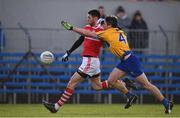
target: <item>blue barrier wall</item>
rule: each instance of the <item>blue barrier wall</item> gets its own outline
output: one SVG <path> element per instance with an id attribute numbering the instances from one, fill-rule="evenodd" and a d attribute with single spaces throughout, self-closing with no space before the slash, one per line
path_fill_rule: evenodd
<path id="1" fill-rule="evenodd" d="M 19 61 L 25 53 L 1 53 L 0 56 L 1 57 L 0 64 L 0 78 L 1 82 L 0 95 L 0 101 L 3 103 L 12 102 L 16 103 L 17 99 L 15 98 L 20 95 L 24 95 L 23 99 L 27 99 L 29 103 L 37 100 L 34 99 L 38 99 L 37 102 L 39 102 L 39 99 L 44 99 L 42 98 L 48 99 L 52 95 L 57 95 L 61 94 L 66 86 L 68 81 L 71 76 L 77 69 L 81 63 L 81 59 L 79 54 L 72 54 L 69 61 L 65 63 L 56 60 L 51 64 L 45 66 L 52 76 L 50 76 L 39 66 L 35 60 L 31 59 L 23 61 L 23 62 L 11 76 L 7 78 L 8 75 Z M 180 93 L 180 56 L 174 55 L 168 55 L 170 56 L 162 55 L 138 55 L 139 59 L 142 61 L 142 65 L 144 72 L 148 75 L 148 79 L 154 84 L 159 87 L 163 94 L 171 98 L 176 100 Z M 97 92 L 91 88 L 91 83 L 87 79 L 77 87 L 74 94 L 76 97 L 73 99 L 81 99 L 77 97 L 77 96 L 85 94 L 94 96 L 97 94 L 102 94 L 103 96 L 114 95 L 119 95 L 119 92 L 115 90 L 110 90 Z M 120 60 L 108 53 L 104 54 L 106 55 L 101 55 L 101 66 L 102 72 L 101 76 L 102 80 L 107 79 L 109 74 L 113 68 Z M 150 94 L 142 88 L 137 84 L 139 89 L 135 92 L 140 96 L 140 104 L 145 100 L 143 97 Z M 33 98 L 33 95 L 41 95 L 46 97 L 37 98 Z M 56 58 L 62 57 L 62 54 L 55 54 Z M 40 53 L 35 53 L 38 58 Z M 114 101 L 111 98 L 111 102 L 114 102 Z M 130 77 L 133 81 L 135 79 Z M 85 99 L 87 97 L 80 97 Z M 178 99 L 176 102 L 180 102 Z M 2 80 L 7 80 L 3 82 Z"/>

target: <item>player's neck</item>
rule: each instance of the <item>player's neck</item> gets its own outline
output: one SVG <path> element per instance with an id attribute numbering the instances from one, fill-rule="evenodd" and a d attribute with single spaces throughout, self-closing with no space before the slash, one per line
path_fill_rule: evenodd
<path id="1" fill-rule="evenodd" d="M 92 27 L 95 27 L 97 25 L 93 23 L 94 24 L 88 24 Z"/>

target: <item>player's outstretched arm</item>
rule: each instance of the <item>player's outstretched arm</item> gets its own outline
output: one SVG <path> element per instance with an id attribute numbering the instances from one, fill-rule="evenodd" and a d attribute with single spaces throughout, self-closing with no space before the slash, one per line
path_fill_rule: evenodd
<path id="1" fill-rule="evenodd" d="M 74 43 L 70 49 L 66 51 L 66 52 L 61 58 L 62 62 L 64 62 L 68 61 L 68 58 L 73 51 L 75 50 L 82 44 L 84 40 L 84 36 L 80 36 L 78 40 Z"/>
<path id="2" fill-rule="evenodd" d="M 68 53 L 71 53 L 75 50 L 82 44 L 84 40 L 84 36 L 80 36 L 78 39 L 77 41 L 76 39 L 76 41 L 68 51 L 70 52 Z"/>
<path id="3" fill-rule="evenodd" d="M 96 38 L 97 36 L 98 35 L 94 32 L 89 31 L 81 28 L 74 27 L 68 23 L 64 21 L 61 21 L 61 24 L 65 29 L 74 31 L 75 32 L 85 36 L 94 37 Z"/>

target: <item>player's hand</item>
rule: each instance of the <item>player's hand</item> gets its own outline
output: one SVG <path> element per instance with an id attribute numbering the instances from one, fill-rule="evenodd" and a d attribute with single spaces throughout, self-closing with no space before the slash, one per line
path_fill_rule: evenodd
<path id="1" fill-rule="evenodd" d="M 73 30 L 73 26 L 70 24 L 64 21 L 61 21 L 61 25 L 66 29 L 69 30 Z"/>
<path id="2" fill-rule="evenodd" d="M 70 54 L 69 51 L 65 51 L 67 52 L 62 56 L 61 60 L 63 61 L 61 62 L 65 62 L 68 61 L 68 58 Z"/>

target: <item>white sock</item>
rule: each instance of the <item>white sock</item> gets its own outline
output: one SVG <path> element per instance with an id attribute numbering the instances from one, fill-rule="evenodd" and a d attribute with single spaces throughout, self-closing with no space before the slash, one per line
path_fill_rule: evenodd
<path id="1" fill-rule="evenodd" d="M 60 106 L 56 103 L 55 104 L 55 109 L 58 110 Z"/>

